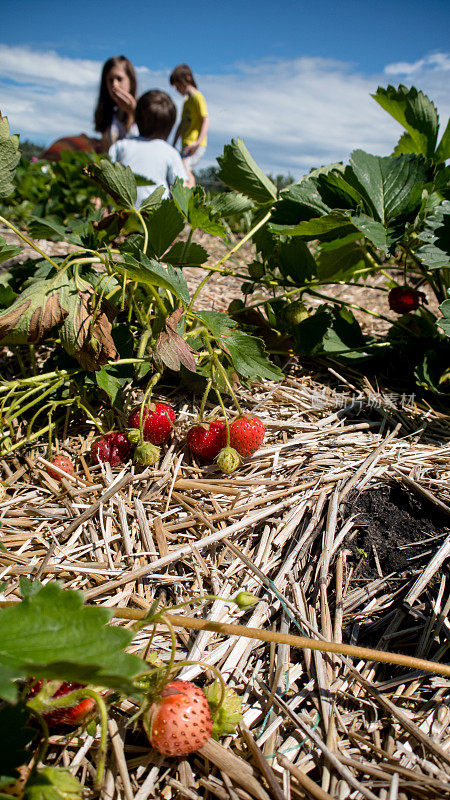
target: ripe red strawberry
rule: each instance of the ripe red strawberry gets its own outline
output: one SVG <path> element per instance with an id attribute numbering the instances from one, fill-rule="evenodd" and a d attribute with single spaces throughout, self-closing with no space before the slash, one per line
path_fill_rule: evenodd
<path id="1" fill-rule="evenodd" d="M 264 424 L 258 417 L 249 415 L 240 417 L 233 421 L 230 426 L 230 446 L 234 448 L 243 457 L 248 457 L 254 454 L 262 444 L 264 438 L 265 430 Z"/>
<path id="2" fill-rule="evenodd" d="M 79 701 L 72 707 L 65 707 L 42 713 L 50 728 L 65 725 L 76 727 L 81 725 L 90 717 L 95 706 L 95 700 L 89 696 Z M 54 698 L 62 697 L 77 689 L 84 688 L 82 684 L 64 681 L 52 696 Z M 29 693 L 29 697 L 35 696 L 41 689 L 43 685 L 43 681 L 38 681 L 32 688 Z"/>
<path id="3" fill-rule="evenodd" d="M 115 432 L 106 435 L 98 440 L 92 445 L 90 453 L 92 458 L 95 463 L 100 462 L 108 462 L 113 466 L 117 466 L 123 463 L 129 457 L 131 448 L 130 444 L 127 438 L 124 434 Z"/>
<path id="4" fill-rule="evenodd" d="M 144 718 L 146 731 L 152 746 L 162 754 L 172 756 L 184 756 L 201 748 L 210 739 L 212 728 L 212 720 L 207 699 L 202 690 L 194 684 L 187 681 L 175 680 L 165 686 L 158 701 L 154 702 Z"/>
<path id="5" fill-rule="evenodd" d="M 419 292 L 411 287 L 405 286 L 398 286 L 390 290 L 388 297 L 388 300 L 390 309 L 399 314 L 404 314 L 417 309 L 419 304 Z"/>
<path id="6" fill-rule="evenodd" d="M 144 415 L 143 436 L 144 440 L 156 445 L 160 445 L 167 439 L 171 432 L 175 421 L 175 414 L 172 408 L 165 403 L 156 403 L 144 408 Z M 128 422 L 130 428 L 140 428 L 140 422 L 141 408 L 139 407 L 130 416 Z"/>
<path id="7" fill-rule="evenodd" d="M 51 464 L 55 465 L 69 474 L 72 475 L 74 474 L 74 467 L 71 459 L 66 456 L 62 455 L 57 455 L 52 459 Z M 47 467 L 47 471 L 48 475 L 58 481 L 61 481 L 62 477 L 59 473 L 51 469 L 51 467 Z"/>
<path id="8" fill-rule="evenodd" d="M 209 423 L 201 423 L 189 429 L 186 437 L 186 441 L 193 453 L 207 461 L 213 461 L 224 446 L 226 442 L 226 425 L 225 420 L 220 419 Z"/>

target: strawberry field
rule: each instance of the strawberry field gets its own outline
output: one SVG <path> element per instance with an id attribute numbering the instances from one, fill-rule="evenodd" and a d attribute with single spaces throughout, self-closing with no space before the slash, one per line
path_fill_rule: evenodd
<path id="1" fill-rule="evenodd" d="M 450 747 L 448 558 L 450 554 L 450 457 L 448 404 L 450 379 L 450 127 L 440 127 L 435 105 L 416 88 L 379 89 L 373 97 L 404 129 L 394 154 L 379 157 L 357 149 L 346 164 L 323 166 L 280 191 L 258 166 L 241 140 L 232 141 L 218 160 L 223 191 L 211 194 L 176 183 L 167 201 L 159 188 L 136 210 L 138 176 L 98 155 L 65 153 L 58 163 L 21 161 L 19 136 L 0 118 L 0 321 L 1 369 L 0 640 L 1 792 L 3 798 L 218 798 L 435 798 L 449 795 Z"/>

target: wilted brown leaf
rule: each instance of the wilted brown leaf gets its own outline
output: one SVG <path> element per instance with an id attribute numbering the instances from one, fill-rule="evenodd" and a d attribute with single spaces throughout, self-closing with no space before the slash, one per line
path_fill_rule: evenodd
<path id="1" fill-rule="evenodd" d="M 196 363 L 194 352 L 190 346 L 176 330 L 182 316 L 183 310 L 180 306 L 175 312 L 166 319 L 166 331 L 161 332 L 156 343 L 155 352 L 156 357 L 161 361 L 169 368 L 175 371 L 180 371 L 181 364 L 191 371 L 196 373 Z"/>
<path id="2" fill-rule="evenodd" d="M 77 296 L 71 304 L 71 312 L 61 329 L 61 341 L 67 352 L 75 357 L 84 369 L 91 371 L 97 371 L 110 360 L 116 360 L 119 356 L 112 337 L 112 321 L 116 313 L 114 308 L 110 303 L 106 303 L 96 310 L 93 303 L 93 287 L 84 281 L 81 284 L 81 290 L 76 290 Z"/>
<path id="3" fill-rule="evenodd" d="M 49 279 L 36 281 L 21 294 L 10 307 L 0 314 L 0 341 L 5 344 L 16 344 L 37 343 L 43 340 L 55 326 L 60 325 L 68 315 L 68 294 L 69 280 L 65 274 Z"/>

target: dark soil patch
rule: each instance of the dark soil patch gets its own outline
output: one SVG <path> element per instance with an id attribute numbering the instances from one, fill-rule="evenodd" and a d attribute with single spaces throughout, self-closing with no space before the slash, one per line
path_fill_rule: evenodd
<path id="1" fill-rule="evenodd" d="M 351 514 L 359 513 L 355 525 L 357 532 L 349 545 L 359 561 L 363 557 L 359 572 L 361 576 L 372 578 L 379 577 L 376 563 L 375 552 L 378 558 L 381 569 L 384 574 L 395 572 L 413 571 L 427 564 L 443 541 L 444 535 L 450 533 L 450 517 L 437 509 L 430 503 L 396 485 L 389 485 L 376 489 L 371 489 L 351 498 L 346 510 Z M 437 536 L 441 537 L 432 541 L 425 541 Z"/>

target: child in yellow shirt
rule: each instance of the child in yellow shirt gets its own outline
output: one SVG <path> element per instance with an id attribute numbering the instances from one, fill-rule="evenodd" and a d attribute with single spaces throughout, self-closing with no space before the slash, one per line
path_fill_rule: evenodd
<path id="1" fill-rule="evenodd" d="M 195 182 L 192 170 L 199 162 L 205 152 L 207 141 L 206 135 L 209 127 L 209 118 L 205 98 L 198 89 L 190 67 L 186 64 L 179 64 L 170 75 L 170 82 L 180 94 L 186 97 L 183 107 L 181 121 L 177 129 L 173 142 L 174 147 L 180 136 L 182 145 L 181 156 L 189 177 Z"/>

